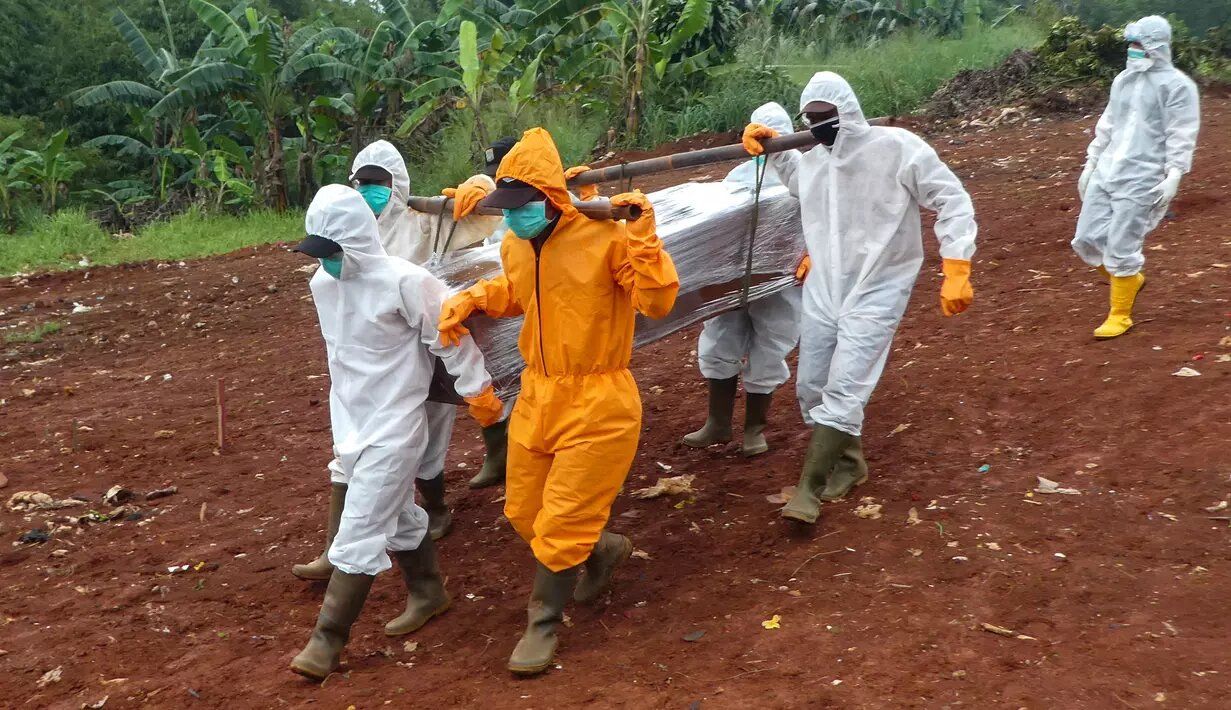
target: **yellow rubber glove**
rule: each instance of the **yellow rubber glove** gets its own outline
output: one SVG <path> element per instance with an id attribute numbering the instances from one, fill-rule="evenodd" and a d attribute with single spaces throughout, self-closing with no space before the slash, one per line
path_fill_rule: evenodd
<path id="1" fill-rule="evenodd" d="M 592 200 L 598 197 L 598 189 L 597 185 L 592 184 L 578 187 L 578 195 L 581 200 Z M 566 181 L 570 180 L 579 175 L 591 169 L 589 166 L 583 165 L 568 168 L 564 174 Z"/>
<path id="2" fill-rule="evenodd" d="M 811 260 L 809 255 L 805 254 L 802 258 L 797 267 L 795 274 L 795 279 L 801 283 L 805 280 L 811 268 Z"/>
<path id="3" fill-rule="evenodd" d="M 480 425 L 485 428 L 499 422 L 503 411 L 503 403 L 496 395 L 493 387 L 489 385 L 482 393 L 475 397 L 465 398 L 469 412 Z"/>
<path id="4" fill-rule="evenodd" d="M 779 132 L 774 129 L 759 123 L 750 123 L 744 130 L 742 136 L 741 141 L 746 151 L 751 155 L 758 156 L 764 153 L 764 148 L 761 144 L 762 140 L 780 136 Z"/>
<path id="5" fill-rule="evenodd" d="M 472 314 L 476 307 L 471 295 L 466 291 L 462 291 L 449 298 L 443 305 L 438 327 L 441 343 L 446 346 L 455 346 L 460 344 L 462 337 L 469 335 L 469 330 L 461 323 Z"/>
<path id="6" fill-rule="evenodd" d="M 493 188 L 484 180 L 479 180 L 478 176 L 468 179 L 456 188 L 447 188 L 441 192 L 454 200 L 453 217 L 455 221 L 459 221 L 471 213 L 483 199 L 489 195 Z"/>
<path id="7" fill-rule="evenodd" d="M 641 208 L 641 215 L 634 221 L 627 221 L 627 228 L 630 235 L 643 245 L 649 246 L 648 241 L 657 242 L 655 217 L 652 205 L 646 196 L 639 189 L 635 191 L 616 195 L 611 198 L 610 203 L 613 207 L 629 205 Z M 630 249 L 634 246 L 630 243 Z"/>
<path id="8" fill-rule="evenodd" d="M 949 259 L 943 259 L 942 267 L 945 278 L 942 284 L 940 296 L 941 309 L 945 316 L 953 316 L 966 310 L 974 300 L 974 291 L 970 282 L 971 262 L 967 260 Z"/>

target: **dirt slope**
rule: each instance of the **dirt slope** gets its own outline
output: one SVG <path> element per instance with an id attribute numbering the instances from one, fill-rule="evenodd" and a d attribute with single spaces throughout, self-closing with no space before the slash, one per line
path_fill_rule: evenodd
<path id="1" fill-rule="evenodd" d="M 347 652 L 348 670 L 319 688 L 289 673 L 285 665 L 306 639 L 324 587 L 294 580 L 287 568 L 318 553 L 329 443 L 324 357 L 298 256 L 265 247 L 193 263 L 94 270 L 0 284 L 0 326 L 60 319 L 67 327 L 41 344 L 7 347 L 0 373 L 0 441 L 7 452 L 3 498 L 23 489 L 87 497 L 91 505 L 29 515 L 0 511 L 0 537 L 11 543 L 30 528 L 84 513 L 115 483 L 143 493 L 174 484 L 177 495 L 138 503 L 140 518 L 64 528 L 47 543 L 0 550 L 0 694 L 5 706 L 75 708 L 109 697 L 106 707 L 379 707 L 802 707 L 1225 708 L 1231 666 L 1226 598 L 1231 582 L 1228 523 L 1203 508 L 1231 498 L 1231 366 L 1231 340 L 1231 177 L 1231 100 L 1207 99 L 1197 170 L 1187 178 L 1170 220 L 1152 237 L 1137 330 L 1125 338 L 1098 344 L 1089 335 L 1104 313 L 1107 289 L 1067 248 L 1078 211 L 1075 182 L 1094 117 L 935 137 L 933 142 L 970 187 L 981 222 L 974 310 L 943 320 L 937 304 L 939 266 L 934 243 L 869 415 L 865 438 L 873 479 L 858 492 L 884 505 L 879 520 L 856 516 L 857 498 L 827 507 L 814 535 L 790 535 L 765 497 L 795 482 L 807 436 L 788 388 L 772 416 L 772 453 L 749 462 L 730 452 L 680 450 L 675 441 L 701 421 L 705 392 L 695 368 L 695 329 L 636 353 L 633 366 L 646 402 L 645 432 L 629 490 L 664 476 L 656 461 L 697 476 L 694 496 L 646 501 L 620 497 L 614 521 L 649 557 L 631 561 L 606 605 L 571 610 L 556 669 L 541 679 L 514 682 L 502 668 L 522 625 L 532 558 L 501 517 L 501 491 L 469 492 L 463 486 L 481 456 L 475 427 L 459 423 L 448 470 L 458 525 L 441 549 L 455 608 L 415 636 L 416 651 L 382 635 L 381 623 L 399 611 L 403 588 L 393 573 L 380 578 Z M 231 429 L 225 453 L 213 450 L 215 379 L 226 378 Z M 1081 496 L 1030 494 L 1038 475 L 1080 490 Z M 989 634 L 981 623 L 1006 627 L 1030 639 Z M 1201 377 L 1170 376 L 1187 365 Z M 70 316 L 74 301 L 94 310 Z M 55 668 L 61 679 L 38 685 Z M 776 614 L 781 628 L 762 628 Z"/>

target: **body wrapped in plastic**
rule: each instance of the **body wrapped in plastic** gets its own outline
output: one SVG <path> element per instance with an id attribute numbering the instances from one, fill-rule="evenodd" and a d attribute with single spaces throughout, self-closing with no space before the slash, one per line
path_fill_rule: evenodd
<path id="1" fill-rule="evenodd" d="M 680 289 L 672 312 L 660 321 L 637 316 L 634 347 L 641 347 L 701 321 L 742 306 L 746 282 L 749 302 L 793 286 L 796 267 L 805 251 L 797 201 L 784 187 L 765 179 L 755 211 L 757 226 L 752 242 L 751 274 L 746 280 L 751 224 L 754 214 L 754 191 L 751 186 L 731 183 L 686 183 L 649 194 L 657 219 L 657 232 L 674 262 L 680 278 Z M 485 356 L 486 365 L 501 400 L 517 395 L 524 363 L 516 346 L 523 318 L 493 319 L 477 314 L 467 320 L 467 326 Z M 502 272 L 498 244 L 449 253 L 425 265 L 454 292 Z M 458 402 L 447 373 L 438 367 L 429 398 L 435 401 Z"/>

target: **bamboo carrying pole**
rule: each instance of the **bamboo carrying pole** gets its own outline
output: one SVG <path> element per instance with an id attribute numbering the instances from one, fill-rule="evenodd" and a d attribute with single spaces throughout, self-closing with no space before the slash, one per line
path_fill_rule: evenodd
<path id="1" fill-rule="evenodd" d="M 568 182 L 571 187 L 630 179 L 656 173 L 735 160 L 744 160 L 750 157 L 741 143 L 685 152 L 601 168 L 596 168 L 582 173 Z M 808 131 L 802 131 L 762 141 L 766 154 L 813 146 L 818 140 Z"/>
<path id="2" fill-rule="evenodd" d="M 601 220 L 635 220 L 640 217 L 641 212 L 640 208 L 632 205 L 613 207 L 607 198 L 597 198 L 589 201 L 573 200 L 573 206 L 590 219 Z M 420 196 L 413 196 L 408 199 L 408 207 L 416 211 L 431 214 L 452 213 L 454 200 L 443 196 L 426 197 Z M 481 207 L 475 208 L 474 213 L 491 216 L 502 216 L 502 209 Z"/>

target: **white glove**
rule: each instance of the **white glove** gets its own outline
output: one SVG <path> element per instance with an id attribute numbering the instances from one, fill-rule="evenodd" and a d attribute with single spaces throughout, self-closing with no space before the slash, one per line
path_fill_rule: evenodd
<path id="1" fill-rule="evenodd" d="M 1165 210 L 1167 205 L 1172 201 L 1177 194 L 1183 173 L 1179 168 L 1172 168 L 1167 171 L 1166 177 L 1150 191 L 1159 194 L 1153 204 L 1160 209 Z"/>
<path id="2" fill-rule="evenodd" d="M 1088 186 L 1091 177 L 1094 171 L 1094 161 L 1088 161 L 1085 165 L 1080 175 L 1078 183 L 1078 191 L 1079 199 L 1084 200 L 1084 196 Z"/>

